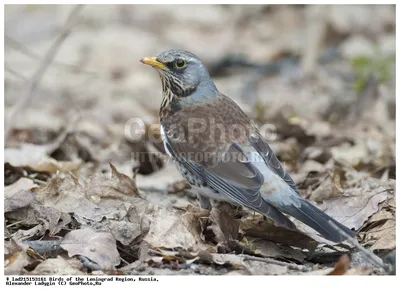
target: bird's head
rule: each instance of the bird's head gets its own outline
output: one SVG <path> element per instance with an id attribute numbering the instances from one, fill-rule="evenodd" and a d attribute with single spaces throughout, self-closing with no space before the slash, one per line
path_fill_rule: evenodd
<path id="1" fill-rule="evenodd" d="M 142 63 L 149 65 L 156 69 L 159 73 L 161 78 L 164 94 L 171 94 L 180 99 L 191 96 L 192 97 L 197 96 L 199 97 L 208 95 L 213 92 L 216 92 L 216 88 L 206 68 L 197 56 L 189 52 L 177 49 L 171 49 L 161 53 L 156 57 L 148 57 L 141 59 Z"/>

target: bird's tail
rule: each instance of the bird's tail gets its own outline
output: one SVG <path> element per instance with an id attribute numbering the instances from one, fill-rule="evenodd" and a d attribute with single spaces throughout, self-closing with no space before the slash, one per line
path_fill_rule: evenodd
<path id="1" fill-rule="evenodd" d="M 343 241 L 349 237 L 354 237 L 356 234 L 356 232 L 348 228 L 331 217 L 308 201 L 302 199 L 300 208 L 293 206 L 280 206 L 279 209 L 284 212 L 294 217 L 312 228 L 325 238 L 331 241 L 335 242 L 339 242 Z M 337 228 L 333 227 L 329 222 L 330 220 Z M 341 233 L 344 232 L 347 236 Z M 342 232 L 341 232 L 337 229 L 340 229 Z"/>

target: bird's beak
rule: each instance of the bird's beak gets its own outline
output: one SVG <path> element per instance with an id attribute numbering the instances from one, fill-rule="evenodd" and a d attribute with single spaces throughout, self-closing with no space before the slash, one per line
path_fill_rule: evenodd
<path id="1" fill-rule="evenodd" d="M 156 60 L 156 57 L 146 57 L 140 60 L 140 61 L 145 64 L 149 65 L 157 69 L 162 69 L 166 67 L 166 65 Z"/>

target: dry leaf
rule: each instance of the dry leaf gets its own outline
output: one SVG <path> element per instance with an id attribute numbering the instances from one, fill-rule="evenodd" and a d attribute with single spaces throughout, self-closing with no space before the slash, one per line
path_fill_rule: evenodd
<path id="1" fill-rule="evenodd" d="M 372 244 L 371 248 L 370 246 L 371 251 L 388 251 L 396 249 L 396 223 L 394 218 L 386 221 L 383 225 L 371 229 L 366 232 L 366 237 L 363 242 L 368 245 Z"/>
<path id="2" fill-rule="evenodd" d="M 379 203 L 380 203 L 391 197 L 387 188 L 381 187 L 371 190 L 364 188 L 347 189 L 342 197 L 335 198 L 325 201 L 321 209 L 341 223 L 351 229 L 358 230 L 370 216 L 379 211 Z"/>
<path id="3" fill-rule="evenodd" d="M 27 252 L 28 246 L 14 240 L 5 243 L 5 251 L 4 274 L 7 275 L 20 275 L 26 273 L 25 267 L 32 263 L 34 260 L 28 256 Z"/>
<path id="4" fill-rule="evenodd" d="M 78 170 L 82 163 L 82 160 L 70 161 L 58 161 L 48 155 L 49 149 L 49 145 L 21 144 L 19 148 L 6 148 L 4 153 L 5 157 L 5 161 L 16 167 L 28 167 L 35 171 L 42 172 L 55 173 L 58 171 L 65 172 Z"/>
<path id="5" fill-rule="evenodd" d="M 75 213 L 79 216 L 89 218 L 93 220 L 101 220 L 103 215 L 108 213 L 110 213 L 100 209 L 91 201 L 86 197 L 84 189 L 74 177 L 69 174 L 57 174 L 44 185 L 35 190 L 37 199 L 46 206 L 50 206 L 66 213 Z"/>
<path id="6" fill-rule="evenodd" d="M 107 270 L 111 270 L 120 263 L 120 258 L 117 250 L 115 238 L 108 232 L 97 232 L 90 228 L 83 228 L 85 229 L 74 230 L 68 233 L 61 242 L 61 247 L 67 251 L 69 256 L 81 255 L 86 257 L 96 263 L 104 269 Z"/>
<path id="7" fill-rule="evenodd" d="M 140 222 L 130 223 L 132 222 L 123 221 L 109 220 L 104 223 L 105 228 L 106 226 L 115 238 L 117 240 L 123 244 L 123 245 L 127 245 L 131 244 L 134 240 L 142 234 L 142 232 Z"/>
<path id="8" fill-rule="evenodd" d="M 41 228 L 36 226 L 26 234 L 22 233 L 23 238 L 19 239 L 24 239 L 33 235 L 42 235 L 44 231 L 49 230 L 49 234 L 53 235 L 57 233 L 65 226 L 71 222 L 71 218 L 70 215 L 51 207 L 45 206 L 36 200 L 34 194 L 28 191 L 21 191 L 5 199 L 4 206 L 5 216 L 8 220 L 13 222 L 20 221 L 22 224 L 30 226 L 39 224 L 44 226 Z M 15 235 L 21 236 L 21 232 Z"/>
<path id="9" fill-rule="evenodd" d="M 280 259 L 293 260 L 297 262 L 304 262 L 305 256 L 300 250 L 291 248 L 290 246 L 279 245 L 275 243 L 269 241 L 258 239 L 253 240 L 253 239 L 248 237 L 247 240 L 256 248 L 255 252 L 263 256 L 264 257 Z"/>
<path id="10" fill-rule="evenodd" d="M 244 231 L 246 235 L 256 238 L 262 238 L 274 242 L 296 247 L 311 249 L 313 249 L 319 244 L 315 240 L 298 230 L 291 230 L 273 225 L 273 224 L 263 220 L 261 216 L 256 216 L 258 217 L 254 219 L 250 217 L 243 219 L 240 223 L 240 228 Z"/>
<path id="11" fill-rule="evenodd" d="M 220 210 L 216 208 L 213 208 L 210 214 L 211 226 L 207 227 L 212 230 L 215 235 L 215 240 L 216 238 L 217 243 L 224 243 L 228 244 L 233 240 L 238 240 L 239 222 L 233 219 L 227 212 Z"/>
<path id="12" fill-rule="evenodd" d="M 80 261 L 76 259 L 72 259 L 66 260 L 60 256 L 56 258 L 50 258 L 45 260 L 38 265 L 30 274 L 35 275 L 55 275 L 59 276 L 78 275 L 85 275 L 85 273 L 80 271 L 79 269 L 82 265 Z"/>
<path id="13" fill-rule="evenodd" d="M 138 196 L 137 191 L 136 185 L 135 181 L 124 174 L 118 172 L 114 166 L 110 162 L 110 166 L 112 170 L 111 179 L 103 174 L 97 174 L 92 177 L 84 183 L 85 187 L 85 192 L 88 198 L 89 198 L 96 202 L 102 198 L 107 199 L 124 199 L 126 195 L 128 197 L 132 196 L 133 197 Z"/>
<path id="14" fill-rule="evenodd" d="M 184 249 L 196 248 L 196 239 L 186 226 L 181 214 L 177 211 L 173 210 L 169 210 L 156 206 L 154 206 L 147 216 L 150 222 L 150 228 L 148 234 L 144 238 L 144 240 L 154 247 L 158 247 L 173 248 L 180 247 Z"/>
<path id="15" fill-rule="evenodd" d="M 6 198 L 20 191 L 26 191 L 38 186 L 38 185 L 34 183 L 31 179 L 26 178 L 22 177 L 24 178 L 20 178 L 19 180 L 12 184 L 4 187 L 4 194 L 5 198 Z"/>
<path id="16" fill-rule="evenodd" d="M 346 254 L 345 254 L 341 256 L 335 266 L 334 270 L 329 273 L 328 275 L 343 275 L 349 270 L 350 264 L 350 257 Z"/>

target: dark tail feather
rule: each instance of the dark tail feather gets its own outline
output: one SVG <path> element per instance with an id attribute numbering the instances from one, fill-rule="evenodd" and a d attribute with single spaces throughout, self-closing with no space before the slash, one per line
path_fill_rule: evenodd
<path id="1" fill-rule="evenodd" d="M 297 208 L 293 206 L 285 206 L 280 210 L 294 217 L 312 228 L 322 235 L 325 238 L 331 241 L 336 242 L 340 242 L 346 240 L 348 237 L 345 236 L 332 226 L 329 222 L 330 221 L 350 237 L 354 237 L 356 234 L 356 232 L 351 230 L 328 215 L 309 202 L 302 199 L 301 203 L 301 207 Z"/>
<path id="2" fill-rule="evenodd" d="M 296 226 L 292 221 L 276 208 L 270 204 L 264 201 L 263 200 L 263 204 L 256 211 L 260 212 L 261 213 L 265 216 L 271 219 L 275 222 L 282 226 L 292 230 L 297 230 Z"/>

